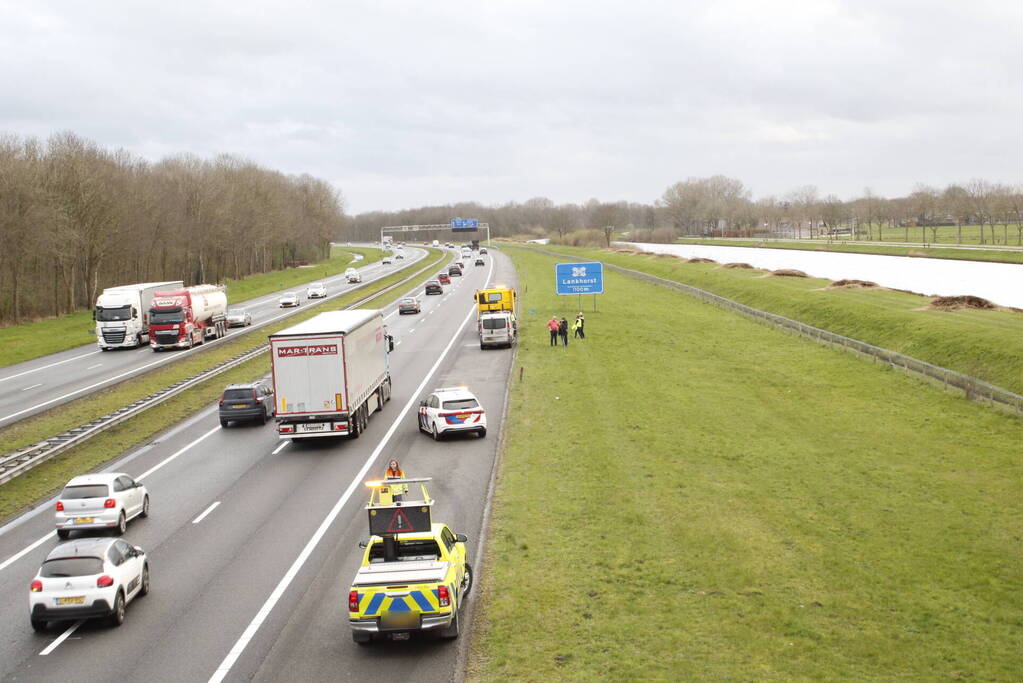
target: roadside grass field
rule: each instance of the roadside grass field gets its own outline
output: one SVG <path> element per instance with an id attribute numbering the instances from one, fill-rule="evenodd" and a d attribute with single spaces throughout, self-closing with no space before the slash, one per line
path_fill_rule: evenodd
<path id="1" fill-rule="evenodd" d="M 612 251 L 550 246 L 544 249 L 564 253 L 574 259 L 601 261 L 691 285 L 757 308 L 908 355 L 982 379 L 1017 393 L 1023 393 L 1023 314 L 1006 310 L 967 310 L 945 311 L 924 308 L 934 298 L 885 289 L 826 289 L 832 281 L 818 278 L 764 277 L 766 270 L 722 269 L 719 264 L 687 263 L 682 259 L 616 253 Z"/>
<path id="2" fill-rule="evenodd" d="M 470 653 L 469 680 L 934 680 L 938 679 L 1019 680 L 1023 653 L 1023 422 L 837 351 L 786 334 L 662 288 L 609 272 L 597 312 L 585 311 L 587 339 L 551 349 L 543 322 L 553 313 L 574 318 L 576 298 L 553 295 L 552 258 L 518 249 L 507 249 L 517 268 L 522 303 L 521 340 L 509 408 Z"/>
<path id="3" fill-rule="evenodd" d="M 434 276 L 434 268 L 448 256 L 437 250 L 431 250 L 431 256 L 376 283 L 305 312 L 210 351 L 129 380 L 0 429 L 0 454 L 39 441 L 96 418 L 253 347 L 266 340 L 267 335 L 325 311 L 340 309 L 418 270 L 424 270 L 420 277 L 406 286 L 410 288 Z M 18 512 L 65 483 L 69 477 L 86 472 L 114 458 L 217 399 L 224 386 L 233 382 L 248 381 L 265 375 L 270 371 L 267 356 L 261 356 L 208 380 L 149 410 L 88 440 L 82 444 L 0 486 L 0 521 Z M 365 304 L 366 308 L 381 307 L 403 295 L 407 288 L 382 294 Z"/>
<path id="4" fill-rule="evenodd" d="M 913 256 L 959 260 L 985 261 L 1015 263 L 1023 263 L 1023 251 L 1006 249 L 965 249 L 949 247 L 901 246 L 873 245 L 844 243 L 840 240 L 807 239 L 800 241 L 766 241 L 751 239 L 738 239 L 718 238 L 708 239 L 678 238 L 675 243 L 726 246 L 735 246 L 812 251 L 877 254 L 904 256 Z"/>
<path id="5" fill-rule="evenodd" d="M 95 344 L 97 338 L 89 332 L 95 329 L 91 311 L 81 311 L 64 316 L 0 328 L 0 368 L 88 344 Z M 383 252 L 377 249 L 352 247 L 332 247 L 330 260 L 307 268 L 296 268 L 255 275 L 237 280 L 227 280 L 229 303 L 246 300 L 285 288 L 342 273 L 352 261 L 354 252 L 364 254 L 367 263 L 381 259 Z"/>

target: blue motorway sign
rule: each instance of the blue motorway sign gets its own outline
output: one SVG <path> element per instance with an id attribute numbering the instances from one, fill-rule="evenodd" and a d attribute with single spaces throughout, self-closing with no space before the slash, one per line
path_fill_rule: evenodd
<path id="1" fill-rule="evenodd" d="M 561 295 L 584 294 L 603 294 L 603 283 L 602 262 L 587 262 L 585 263 L 560 263 L 555 265 L 556 285 L 556 294 Z"/>
<path id="2" fill-rule="evenodd" d="M 452 230 L 464 230 L 471 231 L 478 230 L 478 219 L 471 219 L 455 218 L 450 221 Z"/>

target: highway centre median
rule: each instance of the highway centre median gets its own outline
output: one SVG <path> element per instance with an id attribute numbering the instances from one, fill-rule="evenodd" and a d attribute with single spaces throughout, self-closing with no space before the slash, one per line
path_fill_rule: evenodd
<path id="1" fill-rule="evenodd" d="M 586 311 L 588 339 L 550 348 L 543 322 L 552 314 L 575 317 L 575 298 L 553 296 L 552 258 L 512 248 L 522 293 L 521 341 L 507 424 L 468 674 L 470 679 L 638 679 L 967 677 L 1010 680 L 1019 668 L 1023 508 L 1023 422 L 852 357 L 808 342 L 653 285 L 609 272 L 599 312 Z"/>

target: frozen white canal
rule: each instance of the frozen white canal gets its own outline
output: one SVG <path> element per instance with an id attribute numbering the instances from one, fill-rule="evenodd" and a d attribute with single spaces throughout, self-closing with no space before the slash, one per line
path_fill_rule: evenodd
<path id="1" fill-rule="evenodd" d="M 1023 308 L 1023 265 L 972 261 L 785 249 L 679 244 L 622 243 L 644 251 L 671 254 L 687 258 L 707 258 L 721 263 L 744 262 L 761 269 L 798 269 L 811 276 L 834 280 L 853 279 L 873 281 L 884 287 L 907 290 L 927 295 L 973 295 L 985 298 L 999 305 Z"/>

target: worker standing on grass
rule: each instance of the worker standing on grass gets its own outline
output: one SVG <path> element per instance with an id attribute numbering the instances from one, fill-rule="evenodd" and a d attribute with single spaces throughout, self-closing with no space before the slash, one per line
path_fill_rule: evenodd
<path id="1" fill-rule="evenodd" d="M 547 324 L 547 326 L 550 332 L 550 346 L 557 346 L 558 337 L 560 326 L 560 324 L 555 315 L 551 319 Z"/>
<path id="2" fill-rule="evenodd" d="M 564 346 L 568 346 L 568 337 L 569 325 L 566 318 L 562 317 L 559 324 L 559 334 L 561 337 L 562 342 Z"/>
<path id="3" fill-rule="evenodd" d="M 405 473 L 401 468 L 399 462 L 395 459 L 391 459 L 385 472 L 385 479 L 405 479 Z M 391 488 L 393 502 L 402 502 L 404 494 L 408 492 L 408 488 L 407 484 L 394 484 Z"/>
<path id="4" fill-rule="evenodd" d="M 572 327 L 574 333 L 573 337 L 578 338 L 585 339 L 584 325 L 585 325 L 583 314 L 581 312 L 577 315 Z"/>

